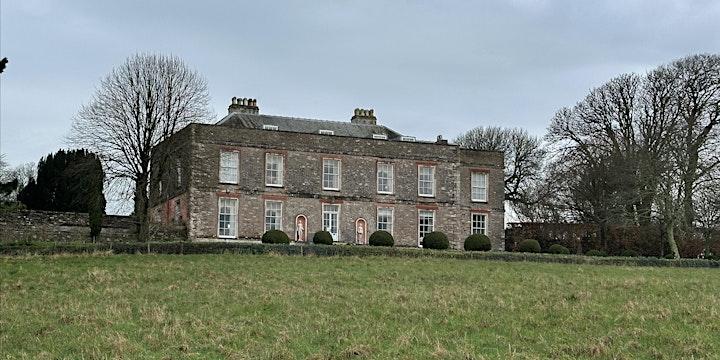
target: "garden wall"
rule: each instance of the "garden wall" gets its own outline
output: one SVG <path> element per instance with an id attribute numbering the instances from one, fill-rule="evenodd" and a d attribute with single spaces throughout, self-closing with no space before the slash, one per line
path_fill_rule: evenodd
<path id="1" fill-rule="evenodd" d="M 0 243 L 33 242 L 52 242 L 57 243 L 80 242 L 91 242 L 88 213 L 61 212 L 28 210 L 17 210 L 19 211 L 0 212 Z M 100 235 L 94 240 L 98 242 L 126 242 L 135 240 L 134 229 L 134 219 L 129 216 L 104 215 L 103 226 Z M 165 227 L 161 228 L 155 227 L 151 232 L 151 240 L 162 241 L 178 241 L 184 239 L 184 228 L 178 227 Z"/>

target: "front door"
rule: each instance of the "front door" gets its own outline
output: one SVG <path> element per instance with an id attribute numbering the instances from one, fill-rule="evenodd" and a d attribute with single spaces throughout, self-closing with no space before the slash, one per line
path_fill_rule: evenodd
<path id="1" fill-rule="evenodd" d="M 327 231 L 331 234 L 334 241 L 339 241 L 339 217 L 340 205 L 327 204 L 323 204 L 323 230 Z"/>

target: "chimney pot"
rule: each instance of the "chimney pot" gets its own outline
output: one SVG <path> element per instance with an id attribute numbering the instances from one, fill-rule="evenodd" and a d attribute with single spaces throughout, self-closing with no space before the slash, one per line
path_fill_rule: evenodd
<path id="1" fill-rule="evenodd" d="M 246 98 L 232 97 L 231 104 L 228 108 L 228 113 L 230 114 L 234 113 L 249 114 L 258 114 L 259 110 L 257 106 L 257 99 L 250 98 Z"/>

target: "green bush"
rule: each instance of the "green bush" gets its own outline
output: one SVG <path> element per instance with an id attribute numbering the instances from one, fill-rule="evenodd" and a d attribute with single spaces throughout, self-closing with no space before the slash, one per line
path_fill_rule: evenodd
<path id="1" fill-rule="evenodd" d="M 226 242 L 184 242 L 72 243 L 33 242 L 0 243 L 0 255 L 20 256 L 33 255 L 106 253 L 119 254 L 240 254 L 278 254 L 290 256 L 378 256 L 412 258 L 462 259 L 471 260 L 511 261 L 526 262 L 597 265 L 672 267 L 693 268 L 713 268 L 720 269 L 720 261 L 701 259 L 686 259 L 672 260 L 649 257 L 640 257 L 636 258 L 624 257 L 559 256 L 552 254 L 542 254 L 507 252 L 468 252 L 446 251 L 426 251 L 422 249 L 403 247 L 337 246 L 319 246 L 311 244 L 303 244 L 299 245 Z"/>
<path id="2" fill-rule="evenodd" d="M 588 251 L 584 254 L 587 256 L 604 257 L 608 256 L 607 255 L 607 253 L 605 251 L 593 249 Z"/>
<path id="3" fill-rule="evenodd" d="M 639 257 L 640 255 L 637 251 L 629 249 L 625 249 L 621 252 L 620 256 L 627 257 Z"/>
<path id="4" fill-rule="evenodd" d="M 469 251 L 487 251 L 491 250 L 491 242 L 488 236 L 481 234 L 474 234 L 469 236 L 465 239 L 464 246 L 464 250 Z"/>
<path id="5" fill-rule="evenodd" d="M 327 231 L 319 231 L 314 234 L 313 239 L 313 243 L 317 244 L 332 245 L 333 243 L 333 239 L 331 234 Z"/>
<path id="6" fill-rule="evenodd" d="M 261 241 L 262 243 L 279 244 L 289 244 L 290 240 L 287 234 L 280 230 L 270 230 L 266 232 L 262 235 Z"/>
<path id="7" fill-rule="evenodd" d="M 394 243 L 393 235 L 386 231 L 382 230 L 378 230 L 371 234 L 369 241 L 369 246 L 378 246 L 393 247 Z"/>
<path id="8" fill-rule="evenodd" d="M 553 244 L 548 248 L 548 252 L 552 254 L 569 254 L 570 252 L 568 248 L 562 245 L 558 244 Z"/>
<path id="9" fill-rule="evenodd" d="M 664 258 L 667 259 L 673 260 L 674 259 L 674 255 L 671 253 L 669 253 L 665 255 Z"/>
<path id="10" fill-rule="evenodd" d="M 539 243 L 537 240 L 531 239 L 526 239 L 524 240 L 523 240 L 518 244 L 517 251 L 520 252 L 538 253 L 541 252 L 541 248 Z"/>
<path id="11" fill-rule="evenodd" d="M 424 236 L 422 243 L 423 248 L 430 249 L 444 250 L 449 248 L 449 241 L 446 235 L 439 231 L 434 231 Z"/>

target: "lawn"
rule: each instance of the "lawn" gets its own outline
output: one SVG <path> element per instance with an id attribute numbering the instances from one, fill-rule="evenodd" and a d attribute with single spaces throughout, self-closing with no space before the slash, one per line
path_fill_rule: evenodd
<path id="1" fill-rule="evenodd" d="M 356 257 L 301 257 L 268 255 L 58 255 L 50 256 L 0 257 L 0 352 L 3 358 L 210 358 L 419 359 L 450 358 L 466 359 L 625 358 L 673 359 L 682 358 L 715 358 L 720 350 L 720 270 L 573 265 L 418 258 Z"/>

